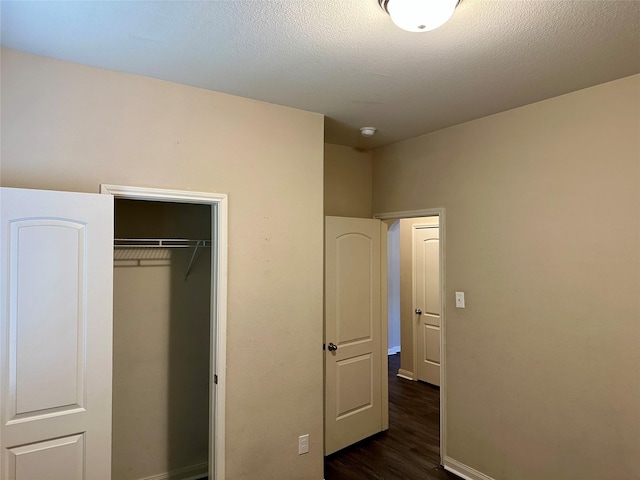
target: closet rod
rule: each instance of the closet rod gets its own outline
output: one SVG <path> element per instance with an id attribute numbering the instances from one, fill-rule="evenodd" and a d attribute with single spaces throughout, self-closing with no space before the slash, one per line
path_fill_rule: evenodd
<path id="1" fill-rule="evenodd" d="M 114 241 L 114 248 L 178 248 L 211 247 L 211 240 L 170 239 L 153 238 L 135 239 L 116 238 Z"/>
<path id="2" fill-rule="evenodd" d="M 210 248 L 212 244 L 211 240 L 170 239 L 154 239 L 150 238 L 140 239 L 130 239 L 116 238 L 114 241 L 114 248 L 119 249 L 124 249 L 167 248 L 192 248 L 194 249 L 187 267 L 185 274 L 185 281 L 187 281 L 197 255 L 199 248 Z"/>

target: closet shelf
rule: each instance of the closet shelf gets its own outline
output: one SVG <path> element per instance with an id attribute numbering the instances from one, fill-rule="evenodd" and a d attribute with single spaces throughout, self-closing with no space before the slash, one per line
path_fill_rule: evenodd
<path id="1" fill-rule="evenodd" d="M 116 238 L 114 241 L 114 260 L 128 260 L 132 259 L 132 255 L 125 253 L 127 251 L 132 253 L 136 260 L 165 260 L 170 258 L 166 249 L 177 248 L 193 248 L 193 252 L 190 258 L 185 274 L 185 281 L 187 280 L 192 268 L 198 252 L 198 248 L 210 248 L 212 244 L 211 240 L 171 239 L 146 238 L 144 239 L 128 239 Z M 147 249 L 162 249 L 157 250 L 158 254 L 146 255 L 141 255 L 141 251 Z M 118 251 L 122 252 L 119 255 Z"/>
<path id="2" fill-rule="evenodd" d="M 206 247 L 211 247 L 211 240 L 172 239 L 155 238 L 133 239 L 116 238 L 114 241 L 114 248 L 183 248 Z"/>

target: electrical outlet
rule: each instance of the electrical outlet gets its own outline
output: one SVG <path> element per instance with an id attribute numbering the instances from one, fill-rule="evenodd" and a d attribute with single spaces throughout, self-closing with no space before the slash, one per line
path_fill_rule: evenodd
<path id="1" fill-rule="evenodd" d="M 299 455 L 305 454 L 309 452 L 309 434 L 307 434 L 299 436 L 298 451 Z"/>

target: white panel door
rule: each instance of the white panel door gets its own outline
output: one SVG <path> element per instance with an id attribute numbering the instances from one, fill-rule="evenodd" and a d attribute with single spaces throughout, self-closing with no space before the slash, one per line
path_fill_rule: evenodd
<path id="1" fill-rule="evenodd" d="M 2 188 L 0 192 L 0 248 L 2 308 L 0 314 L 0 420 L 0 478 L 10 480 L 66 480 L 85 479 L 108 480 L 111 476 L 111 412 L 113 197 L 104 195 Z"/>
<path id="2" fill-rule="evenodd" d="M 386 282 L 381 282 L 382 266 L 386 260 L 386 248 L 381 248 L 386 235 L 386 226 L 378 220 L 338 217 L 326 217 L 325 230 L 325 456 L 388 428 L 387 362 L 382 353 L 382 346 L 386 350 L 386 322 L 382 323 L 382 311 L 386 312 L 386 288 Z"/>
<path id="3" fill-rule="evenodd" d="M 414 252 L 413 256 L 414 284 L 414 306 L 418 322 L 417 333 L 417 379 L 440 386 L 440 319 L 441 304 L 439 227 L 426 227 L 414 226 L 413 231 L 413 242 Z"/>

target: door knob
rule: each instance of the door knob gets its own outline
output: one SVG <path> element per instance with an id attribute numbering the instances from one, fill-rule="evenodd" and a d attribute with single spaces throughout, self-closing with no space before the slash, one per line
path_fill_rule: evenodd
<path id="1" fill-rule="evenodd" d="M 418 315 L 422 315 L 422 310 L 418 308 L 418 309 L 415 310 L 415 313 Z"/>
<path id="2" fill-rule="evenodd" d="M 337 350 L 338 348 L 338 346 L 333 343 L 329 343 L 327 349 L 332 352 Z"/>

